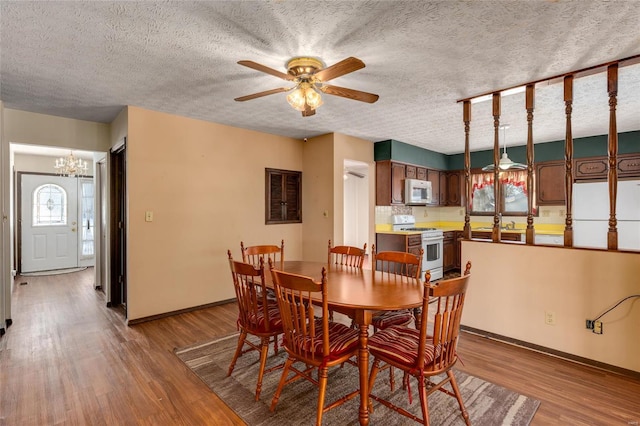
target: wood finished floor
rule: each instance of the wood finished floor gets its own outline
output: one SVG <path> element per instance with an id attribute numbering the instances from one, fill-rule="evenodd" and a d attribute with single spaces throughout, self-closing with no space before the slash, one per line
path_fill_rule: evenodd
<path id="1" fill-rule="evenodd" d="M 17 278 L 12 300 L 13 324 L 0 340 L 0 425 L 52 425 L 56 424 L 91 425 L 234 425 L 244 423 L 172 354 L 173 349 L 235 332 L 236 305 L 229 304 L 127 327 L 119 313 L 106 307 L 103 293 L 93 289 L 93 269 L 76 273 L 56 276 Z M 458 348 L 465 365 L 459 364 L 459 369 L 540 400 L 541 404 L 531 425 L 630 425 L 640 421 L 640 381 L 464 333 Z"/>

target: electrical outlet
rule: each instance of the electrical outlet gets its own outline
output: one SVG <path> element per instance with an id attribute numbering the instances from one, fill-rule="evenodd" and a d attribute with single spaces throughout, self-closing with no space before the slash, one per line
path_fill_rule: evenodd
<path id="1" fill-rule="evenodd" d="M 556 325 L 556 319 L 555 312 L 551 311 L 545 311 L 545 324 L 550 325 Z"/>
<path id="2" fill-rule="evenodd" d="M 603 322 L 595 320 L 593 324 L 594 325 L 593 332 L 593 333 L 598 334 L 603 334 L 603 328 L 602 323 Z"/>
<path id="3" fill-rule="evenodd" d="M 541 216 L 544 217 L 549 217 L 550 215 L 550 214 L 549 210 L 542 210 L 541 212 Z"/>

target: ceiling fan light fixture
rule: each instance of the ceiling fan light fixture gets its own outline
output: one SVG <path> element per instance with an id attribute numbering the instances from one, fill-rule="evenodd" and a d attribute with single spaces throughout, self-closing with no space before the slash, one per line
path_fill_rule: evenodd
<path id="1" fill-rule="evenodd" d="M 308 108 L 314 110 L 323 104 L 321 96 L 310 82 L 300 82 L 296 87 L 294 91 L 287 96 L 288 103 L 295 109 L 299 111 L 304 111 Z"/>
<path id="2" fill-rule="evenodd" d="M 287 102 L 295 109 L 299 111 L 305 111 L 306 99 L 305 91 L 302 87 L 298 86 L 294 91 L 287 96 Z"/>

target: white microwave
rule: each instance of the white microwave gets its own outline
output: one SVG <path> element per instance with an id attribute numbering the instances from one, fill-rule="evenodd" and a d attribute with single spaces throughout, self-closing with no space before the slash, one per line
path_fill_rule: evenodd
<path id="1" fill-rule="evenodd" d="M 404 201 L 405 205 L 423 205 L 430 204 L 432 199 L 432 191 L 431 182 L 422 180 L 412 179 L 405 179 L 405 184 Z"/>

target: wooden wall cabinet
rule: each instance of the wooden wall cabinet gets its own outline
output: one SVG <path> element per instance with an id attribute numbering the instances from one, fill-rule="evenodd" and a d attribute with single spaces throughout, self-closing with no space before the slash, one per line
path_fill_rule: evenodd
<path id="1" fill-rule="evenodd" d="M 399 205 L 403 205 L 404 181 L 406 174 L 406 165 L 386 160 L 376 162 L 376 205 L 380 206 Z"/>
<path id="2" fill-rule="evenodd" d="M 576 159 L 574 165 L 574 177 L 576 181 L 581 180 L 594 180 L 607 179 L 608 169 L 608 162 L 607 157 L 595 157 L 593 158 Z"/>
<path id="3" fill-rule="evenodd" d="M 432 197 L 430 205 L 440 205 L 440 172 L 437 170 L 427 169 L 427 180 L 431 182 L 432 190 Z"/>
<path id="4" fill-rule="evenodd" d="M 640 155 L 634 154 L 636 155 L 628 155 L 618 157 L 618 178 L 635 177 L 640 177 Z"/>
<path id="5" fill-rule="evenodd" d="M 536 164 L 536 173 L 537 205 L 565 205 L 565 161 L 549 161 Z"/>
<path id="6" fill-rule="evenodd" d="M 450 172 L 446 172 L 446 181 L 447 185 L 446 200 L 446 206 L 464 206 L 464 175 L 462 171 L 452 171 Z"/>

